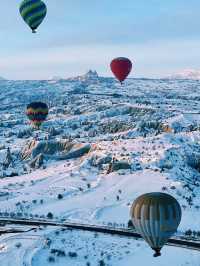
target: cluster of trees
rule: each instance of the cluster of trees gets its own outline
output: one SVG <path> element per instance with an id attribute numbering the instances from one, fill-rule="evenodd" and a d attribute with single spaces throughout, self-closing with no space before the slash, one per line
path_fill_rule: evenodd
<path id="1" fill-rule="evenodd" d="M 197 231 L 189 229 L 190 230 L 185 231 L 185 236 L 191 237 L 200 238 L 200 231 Z"/>
<path id="2" fill-rule="evenodd" d="M 53 213 L 49 212 L 46 216 L 44 215 L 40 215 L 40 216 L 37 214 L 26 213 L 20 212 L 10 212 L 6 211 L 4 212 L 0 212 L 0 217 L 4 217 L 17 218 L 39 218 L 43 219 L 47 218 L 49 219 L 53 219 L 54 217 Z"/>

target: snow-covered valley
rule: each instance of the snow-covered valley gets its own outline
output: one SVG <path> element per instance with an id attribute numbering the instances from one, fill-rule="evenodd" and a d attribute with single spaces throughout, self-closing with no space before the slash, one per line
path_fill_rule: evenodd
<path id="1" fill-rule="evenodd" d="M 171 194 L 178 200 L 182 208 L 183 215 L 179 230 L 182 235 L 190 229 L 197 238 L 200 234 L 200 97 L 200 81 L 190 80 L 163 80 L 129 79 L 121 86 L 114 79 L 97 77 L 96 72 L 94 76 L 90 75 L 67 80 L 31 81 L 0 81 L 0 188 L 1 216 L 40 218 L 50 218 L 55 220 L 107 225 L 126 228 L 130 218 L 130 206 L 136 197 L 146 192 L 161 191 Z M 147 265 L 200 266 L 200 252 L 167 246 L 164 248 L 162 257 L 156 259 L 152 257 L 152 251 L 144 241 L 70 230 L 56 230 L 48 227 L 25 233 L 2 235 L 0 239 L 0 257 L 3 266 L 13 265 L 13 260 L 16 256 L 15 265 L 33 266 L 52 265 L 58 266 L 71 265 L 113 265 L 117 266 L 130 265 Z M 33 130 L 25 114 L 26 105 L 33 101 L 46 102 L 49 107 L 49 115 L 41 130 Z"/>

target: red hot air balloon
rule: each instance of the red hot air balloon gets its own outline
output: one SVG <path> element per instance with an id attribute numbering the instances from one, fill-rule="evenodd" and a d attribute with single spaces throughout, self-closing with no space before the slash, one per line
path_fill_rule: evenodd
<path id="1" fill-rule="evenodd" d="M 117 58 L 113 59 L 110 65 L 112 71 L 115 76 L 120 82 L 121 83 L 125 80 L 130 73 L 132 69 L 132 63 L 128 58 L 122 57 Z"/>

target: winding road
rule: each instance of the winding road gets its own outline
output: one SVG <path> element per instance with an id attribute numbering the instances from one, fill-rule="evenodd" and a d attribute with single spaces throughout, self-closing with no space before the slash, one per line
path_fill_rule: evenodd
<path id="1" fill-rule="evenodd" d="M 3 225 L 14 225 L 35 226 L 52 226 L 65 228 L 69 229 L 87 231 L 108 234 L 113 235 L 117 235 L 123 237 L 131 237 L 137 240 L 138 239 L 142 239 L 141 235 L 134 231 L 129 229 L 117 228 L 116 228 L 105 226 L 86 224 L 67 222 L 59 222 L 55 221 L 38 219 L 38 220 L 34 219 L 12 218 L 8 217 L 10 218 L 3 217 L 5 218 L 0 218 L 0 224 Z M 200 241 L 188 240 L 180 236 L 177 236 L 173 238 L 170 238 L 167 244 L 167 245 L 174 246 L 182 248 L 190 249 L 200 251 Z M 4 234 L 9 233 L 7 229 L 0 231 L 0 234 Z"/>

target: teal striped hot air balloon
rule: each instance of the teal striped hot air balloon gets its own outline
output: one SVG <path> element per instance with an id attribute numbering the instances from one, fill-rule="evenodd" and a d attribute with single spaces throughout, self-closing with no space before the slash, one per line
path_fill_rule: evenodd
<path id="1" fill-rule="evenodd" d="M 44 19 L 46 15 L 47 11 L 47 8 L 44 2 L 40 0 L 23 0 L 23 1 L 20 5 L 19 11 L 23 19 L 28 25 L 32 30 L 33 33 L 35 33 L 37 29 Z"/>

